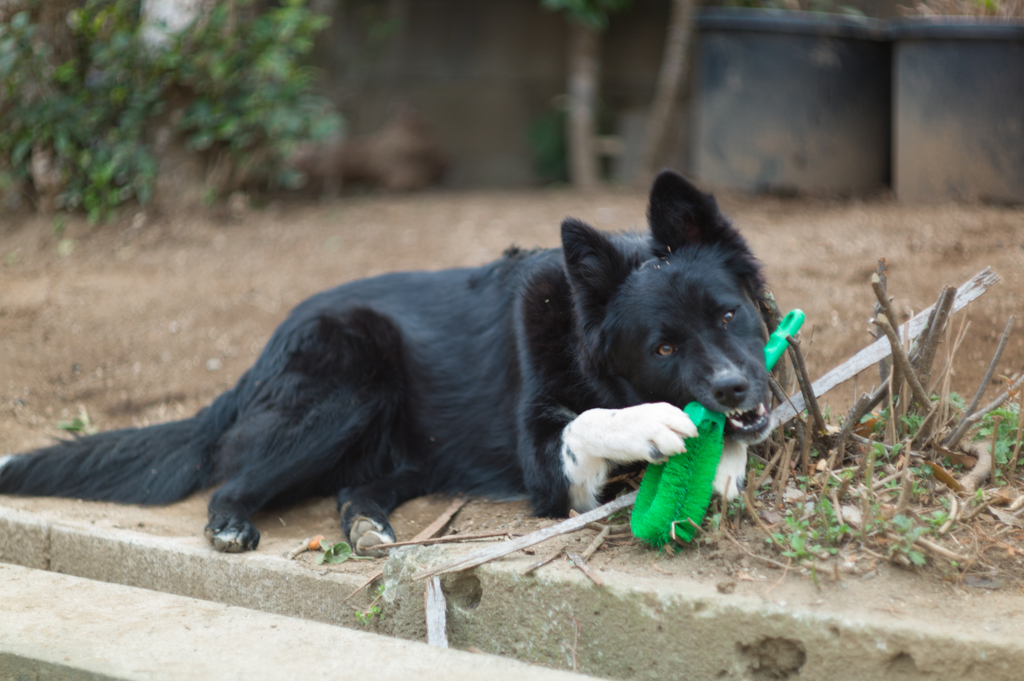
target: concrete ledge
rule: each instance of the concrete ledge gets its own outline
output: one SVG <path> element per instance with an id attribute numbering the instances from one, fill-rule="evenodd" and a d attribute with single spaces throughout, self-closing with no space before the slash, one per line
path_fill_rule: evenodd
<path id="1" fill-rule="evenodd" d="M 140 679 L 393 679 L 397 681 L 514 678 L 526 681 L 566 681 L 579 676 L 496 657 L 430 647 L 426 645 L 297 619 L 10 565 L 0 564 L 0 679 L 70 679 L 75 680 Z"/>
<path id="2" fill-rule="evenodd" d="M 278 556 L 259 553 L 240 555 L 219 553 L 208 546 L 196 547 L 195 542 L 176 537 L 161 537 L 123 530 L 90 527 L 52 522 L 34 514 L 0 507 L 0 561 L 101 581 L 136 587 L 332 624 L 356 625 L 351 608 L 330 608 L 326 604 L 338 601 L 340 594 L 347 596 L 364 581 L 361 576 L 342 573 L 320 573 L 287 561 Z"/>
<path id="3" fill-rule="evenodd" d="M 470 571 L 441 578 L 447 601 L 448 637 L 454 648 L 469 648 L 569 670 L 575 657 L 582 672 L 615 679 L 893 679 L 957 678 L 963 681 L 1017 681 L 1024 666 L 1024 641 L 1020 639 L 1024 601 L 1018 593 L 1000 593 L 996 608 L 985 595 L 935 588 L 924 602 L 900 601 L 892 614 L 861 606 L 858 599 L 882 587 L 901 598 L 900 585 L 851 576 L 847 582 L 825 582 L 818 588 L 800 579 L 770 589 L 764 576 L 758 592 L 741 588 L 729 596 L 718 592 L 713 581 L 680 577 L 669 579 L 609 570 L 601 573 L 606 586 L 599 588 L 559 560 L 525 578 L 517 573 L 532 558 L 511 556 Z M 33 513 L 0 508 L 0 557 L 5 561 L 102 581 L 155 590 L 319 622 L 360 627 L 344 600 L 365 576 L 310 569 L 267 551 L 241 555 L 220 554 L 192 538 L 150 536 L 133 531 L 65 524 Z M 383 570 L 382 618 L 373 618 L 372 631 L 414 641 L 425 641 L 424 583 L 410 579 L 421 568 L 446 562 L 470 546 L 396 548 Z M 113 621 L 129 621 L 142 614 L 118 611 Z M 157 617 L 150 625 L 161 631 L 167 623 Z M 356 603 L 364 608 L 370 593 Z"/>

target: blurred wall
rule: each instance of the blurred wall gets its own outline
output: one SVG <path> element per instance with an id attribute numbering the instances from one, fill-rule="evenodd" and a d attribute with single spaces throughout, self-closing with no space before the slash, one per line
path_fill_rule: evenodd
<path id="1" fill-rule="evenodd" d="M 451 186 L 525 186 L 537 184 L 528 137 L 530 127 L 559 104 L 559 97 L 566 89 L 565 23 L 561 15 L 542 9 L 538 0 L 350 0 L 317 8 L 334 15 L 333 25 L 319 41 L 317 63 L 327 73 L 326 87 L 348 119 L 350 134 L 369 133 L 382 125 L 392 104 L 409 103 L 434 126 L 453 161 L 444 183 Z M 602 119 L 604 133 L 617 133 L 625 118 L 649 105 L 660 60 L 669 0 L 641 0 L 634 9 L 615 17 L 603 40 Z"/>
<path id="2" fill-rule="evenodd" d="M 527 186 L 541 183 L 534 170 L 529 134 L 531 127 L 557 107 L 566 87 L 566 30 L 563 15 L 542 9 L 539 0 L 312 0 L 316 10 L 332 15 L 333 25 L 319 37 L 315 63 L 324 71 L 324 87 L 347 117 L 350 134 L 369 133 L 383 125 L 393 104 L 410 104 L 433 125 L 452 161 L 444 184 L 457 187 L 488 186 Z M 630 9 L 612 16 L 609 29 L 602 37 L 601 134 L 615 134 L 624 142 L 618 155 L 605 160 L 606 173 L 614 180 L 629 181 L 641 143 L 661 59 L 671 0 L 635 0 Z M 681 95 L 674 125 L 659 162 L 685 170 L 689 87 Z M 871 16 L 890 15 L 897 0 L 849 0 Z"/>

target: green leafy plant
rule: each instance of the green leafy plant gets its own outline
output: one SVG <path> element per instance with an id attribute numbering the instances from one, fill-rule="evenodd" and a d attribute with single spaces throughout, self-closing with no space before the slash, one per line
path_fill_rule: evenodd
<path id="1" fill-rule="evenodd" d="M 159 64 L 175 84 L 188 90 L 194 97 L 175 126 L 193 151 L 226 152 L 229 163 L 219 189 L 228 190 L 250 181 L 268 182 L 272 185 L 295 186 L 301 178 L 282 163 L 291 145 L 304 140 L 325 138 L 340 128 L 340 121 L 328 100 L 312 93 L 314 72 L 301 61 L 314 48 L 313 36 L 328 25 L 329 19 L 310 10 L 304 0 L 285 0 L 282 4 L 250 17 L 252 0 L 217 3 L 212 10 L 173 38 L 170 49 L 162 53 Z"/>
<path id="2" fill-rule="evenodd" d="M 541 4 L 544 8 L 555 11 L 562 11 L 575 20 L 588 25 L 597 30 L 604 30 L 607 26 L 609 14 L 622 10 L 629 6 L 633 0 L 541 0 Z"/>
<path id="3" fill-rule="evenodd" d="M 783 521 L 783 530 L 773 533 L 769 541 L 779 546 L 789 546 L 781 554 L 797 561 L 810 560 L 827 555 L 834 555 L 852 530 L 846 523 L 840 523 L 828 499 L 822 498 L 817 505 L 809 503 L 798 503 L 787 509 L 787 514 Z"/>
<path id="4" fill-rule="evenodd" d="M 381 608 L 378 603 L 385 593 L 385 585 L 379 585 L 376 590 L 376 596 L 371 602 L 365 610 L 355 612 L 356 619 L 365 626 L 369 626 L 372 622 L 373 618 L 383 619 L 383 613 Z"/>
<path id="5" fill-rule="evenodd" d="M 913 565 L 922 566 L 925 562 L 925 557 L 922 552 L 914 548 L 914 541 L 931 531 L 927 528 L 919 525 L 905 515 L 896 515 L 888 523 L 888 527 L 897 539 L 889 545 L 889 556 L 899 553 L 904 555 Z"/>
<path id="6" fill-rule="evenodd" d="M 350 560 L 372 560 L 372 557 L 367 557 L 355 555 L 353 550 L 348 543 L 342 541 L 326 548 L 323 553 L 318 554 L 315 559 L 316 564 L 321 564 L 325 563 L 332 564 L 339 564 Z"/>
<path id="7" fill-rule="evenodd" d="M 2 187 L 31 181 L 40 198 L 67 212 L 84 208 L 91 222 L 99 221 L 128 200 L 145 203 L 151 198 L 158 166 L 145 134 L 171 97 L 188 102 L 175 125 L 193 151 L 213 153 L 218 175 L 215 192 L 225 192 L 247 184 L 290 186 L 300 178 L 284 168 L 283 161 L 291 145 L 304 140 L 321 138 L 336 130 L 341 121 L 327 100 L 312 93 L 313 72 L 301 62 L 313 47 L 313 37 L 329 20 L 307 8 L 305 0 L 289 0 L 257 14 L 248 0 L 217 3 L 160 47 L 145 44 L 138 0 L 89 0 L 68 17 L 76 43 L 73 58 L 58 64 L 26 11 L 0 26 L 0 161 Z"/>
<path id="8" fill-rule="evenodd" d="M 84 406 L 79 406 L 79 416 L 70 420 L 58 422 L 57 427 L 62 430 L 76 434 L 85 435 L 91 435 L 97 433 L 98 429 L 93 424 L 87 411 Z"/>
<path id="9" fill-rule="evenodd" d="M 995 460 L 998 464 L 1007 464 L 1012 456 L 1015 444 L 1020 414 L 1020 406 L 1015 403 L 1009 403 L 988 413 L 981 420 L 976 430 L 974 440 L 991 442 L 994 432 L 996 437 L 993 455 Z M 998 431 L 996 431 L 996 424 L 998 418 Z"/>
<path id="10" fill-rule="evenodd" d="M 103 3 L 91 0 L 70 17 L 78 48 L 76 57 L 54 66 L 49 47 L 35 38 L 37 30 L 26 11 L 16 14 L 8 24 L 0 25 L 0 97 L 5 103 L 0 124 L 0 156 L 7 156 L 15 179 L 29 179 L 34 161 L 37 175 L 46 172 L 49 184 L 57 190 L 53 208 L 69 210 L 83 208 L 93 223 L 108 214 L 113 208 L 133 198 L 143 203 L 150 199 L 157 164 L 143 138 L 145 123 L 160 110 L 163 80 L 147 66 L 151 63 L 135 34 L 138 26 L 137 3 L 124 0 Z"/>

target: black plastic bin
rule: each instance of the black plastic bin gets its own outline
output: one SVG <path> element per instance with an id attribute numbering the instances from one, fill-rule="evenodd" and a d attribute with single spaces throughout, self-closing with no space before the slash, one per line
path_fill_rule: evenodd
<path id="1" fill-rule="evenodd" d="M 891 52 L 884 25 L 876 20 L 802 12 L 719 8 L 701 11 L 697 17 L 698 43 L 690 164 L 697 177 L 708 185 L 760 191 L 850 195 L 874 192 L 890 185 Z"/>
<path id="2" fill-rule="evenodd" d="M 893 133 L 894 161 L 894 188 L 900 200 L 919 201 L 960 200 L 1005 203 L 1024 203 L 1024 22 L 971 21 L 949 18 L 919 18 L 892 22 L 894 98 Z"/>

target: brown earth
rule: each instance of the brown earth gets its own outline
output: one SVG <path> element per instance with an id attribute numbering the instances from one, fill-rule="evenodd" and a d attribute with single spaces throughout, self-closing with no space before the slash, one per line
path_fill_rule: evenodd
<path id="1" fill-rule="evenodd" d="M 497 257 L 507 245 L 555 246 L 560 219 L 571 214 L 606 230 L 642 229 L 645 197 L 628 189 L 589 195 L 558 191 L 359 196 L 314 203 L 279 200 L 258 211 L 234 202 L 234 210 L 169 205 L 95 228 L 72 218 L 59 238 L 46 218 L 4 218 L 0 226 L 0 345 L 0 455 L 43 445 L 62 435 L 57 424 L 85 412 L 98 429 L 150 424 L 192 414 L 229 386 L 251 365 L 270 333 L 296 303 L 315 292 L 348 280 L 392 270 L 476 265 Z M 979 383 L 1009 314 L 1024 319 L 1024 209 L 983 206 L 902 206 L 887 200 L 840 202 L 721 196 L 722 204 L 762 259 L 781 308 L 801 307 L 808 315 L 809 371 L 815 378 L 865 345 L 873 295 L 867 281 L 879 256 L 889 258 L 889 285 L 897 311 L 905 316 L 931 305 L 943 284 L 960 284 L 988 265 L 1004 280 L 966 310 L 971 325 L 957 357 L 954 389 L 971 394 Z M 794 571 L 782 582 L 756 554 L 763 539 L 751 532 L 746 551 L 723 541 L 670 558 L 631 544 L 604 549 L 590 560 L 599 569 L 733 582 L 737 591 L 815 607 L 824 602 L 807 577 Z M 967 617 L 957 609 L 985 594 L 881 564 L 854 579 L 828 596 L 830 604 L 896 613 L 911 609 Z M 0 504 L 101 526 L 126 527 L 160 535 L 190 536 L 204 544 L 205 494 L 162 509 L 43 499 L 0 498 Z M 319 498 L 290 509 L 264 512 L 256 520 L 264 536 L 258 551 L 281 554 L 313 533 L 339 539 L 334 501 Z M 522 533 L 552 522 L 530 517 L 526 503 L 474 501 L 456 516 L 452 526 L 464 533 L 499 529 Z M 430 497 L 404 504 L 392 517 L 399 540 L 410 538 L 445 507 L 447 500 Z M 846 409 L 855 393 L 868 389 L 878 373 L 870 369 L 825 397 L 834 412 Z M 1024 599 L 1004 588 L 996 602 L 977 602 L 987 617 L 1024 617 Z M 1024 369 L 1024 333 L 1018 331 L 1009 343 L 997 375 Z M 350 562 L 330 569 L 369 573 L 376 564 Z M 590 537 L 577 534 L 563 540 L 585 546 Z"/>

